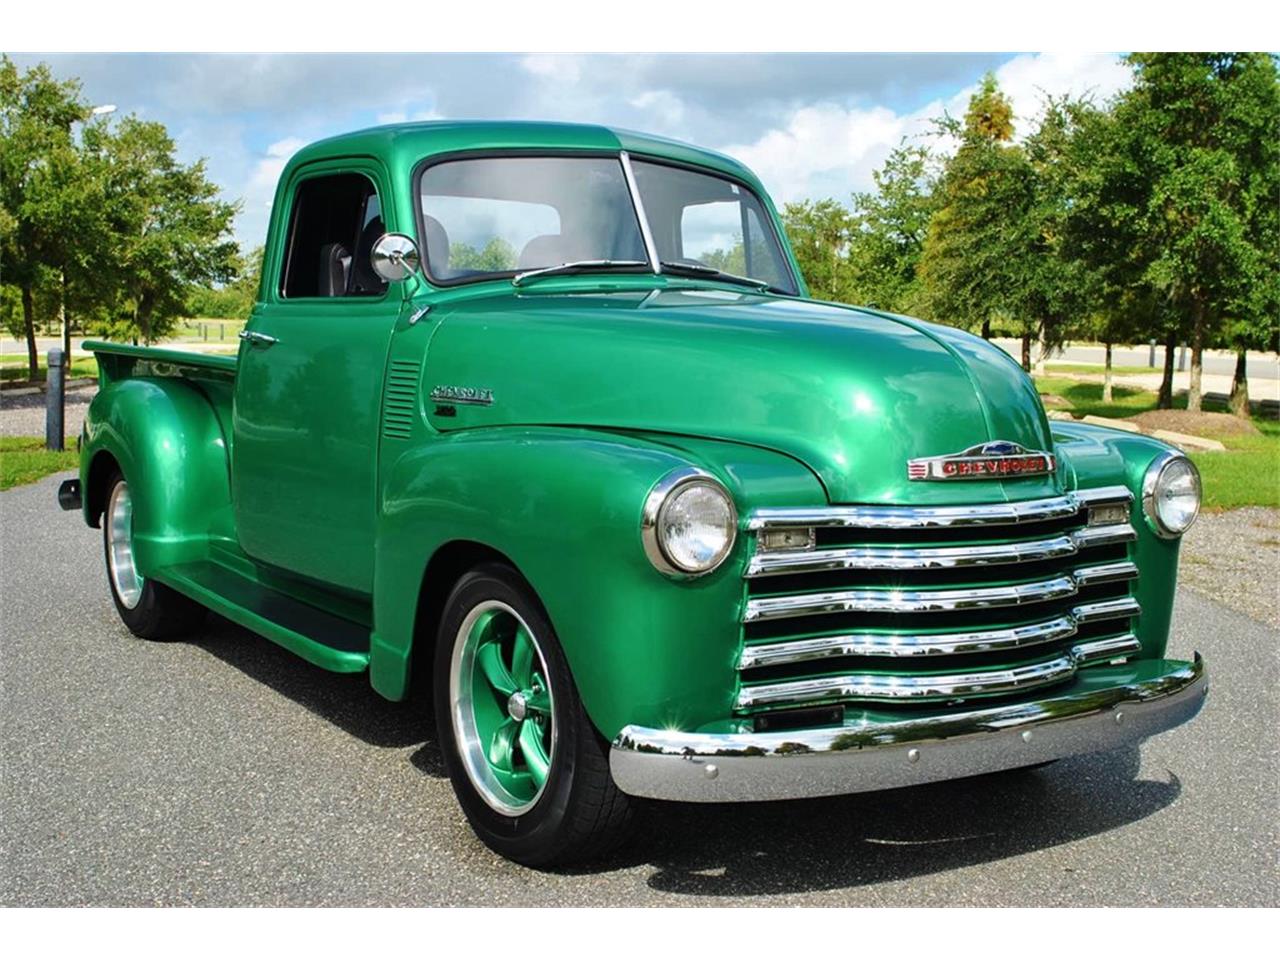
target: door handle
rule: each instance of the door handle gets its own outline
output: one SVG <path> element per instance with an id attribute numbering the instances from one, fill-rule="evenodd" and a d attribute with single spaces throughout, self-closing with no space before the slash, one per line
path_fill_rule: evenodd
<path id="1" fill-rule="evenodd" d="M 269 346 L 279 342 L 277 338 L 255 331 L 242 330 L 239 334 L 239 338 L 254 345 Z"/>

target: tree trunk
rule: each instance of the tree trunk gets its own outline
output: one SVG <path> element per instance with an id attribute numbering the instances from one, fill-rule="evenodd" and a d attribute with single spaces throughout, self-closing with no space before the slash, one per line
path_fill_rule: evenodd
<path id="1" fill-rule="evenodd" d="M 1021 364 L 1025 372 L 1031 373 L 1031 339 L 1029 334 L 1024 334 L 1021 339 Z"/>
<path id="2" fill-rule="evenodd" d="M 1158 395 L 1157 409 L 1172 409 L 1172 398 L 1175 352 L 1177 348 L 1177 341 L 1176 331 L 1172 331 L 1166 336 L 1163 376 Z"/>
<path id="3" fill-rule="evenodd" d="M 1187 408 L 1188 412 L 1200 412 L 1202 408 L 1202 357 L 1204 333 L 1204 315 L 1205 311 L 1203 301 L 1197 301 L 1193 314 L 1192 353 Z"/>
<path id="4" fill-rule="evenodd" d="M 21 289 L 21 297 L 25 335 L 27 344 L 29 371 L 29 379 L 34 382 L 38 378 L 39 368 L 39 357 L 35 337 L 35 330 L 34 303 L 32 290 L 29 284 L 22 284 Z"/>
<path id="5" fill-rule="evenodd" d="M 991 327 L 990 320 L 988 319 L 983 321 L 981 329 L 981 335 L 984 340 L 991 340 Z"/>
<path id="6" fill-rule="evenodd" d="M 62 344 L 64 356 L 64 369 L 68 372 L 63 378 L 68 377 L 71 365 L 71 318 L 67 311 L 67 284 L 65 271 L 61 271 L 61 296 L 60 309 L 62 324 Z"/>
<path id="7" fill-rule="evenodd" d="M 1113 377 L 1112 373 L 1113 347 L 1112 343 L 1108 341 L 1104 345 L 1105 349 L 1104 372 L 1104 380 L 1102 396 L 1103 403 L 1113 403 Z"/>
<path id="8" fill-rule="evenodd" d="M 1242 348 L 1237 351 L 1237 359 L 1229 403 L 1230 410 L 1235 416 L 1248 419 L 1250 415 L 1250 409 L 1247 378 L 1247 351 Z"/>
<path id="9" fill-rule="evenodd" d="M 1046 371 L 1046 363 L 1048 350 L 1048 346 L 1046 336 L 1046 324 L 1042 323 L 1038 327 L 1037 344 L 1037 349 L 1038 357 L 1035 364 L 1035 371 L 1038 376 L 1044 376 Z"/>

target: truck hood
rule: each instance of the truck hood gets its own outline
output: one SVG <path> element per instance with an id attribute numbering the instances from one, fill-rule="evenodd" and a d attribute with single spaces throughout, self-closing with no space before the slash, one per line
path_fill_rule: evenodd
<path id="1" fill-rule="evenodd" d="M 428 401 L 427 411 L 434 428 L 443 431 L 498 425 L 566 425 L 704 437 L 742 442 L 783 452 L 805 463 L 822 481 L 832 503 L 932 503 L 993 502 L 1050 495 L 1061 490 L 1058 477 L 932 482 L 908 481 L 908 459 L 955 453 L 990 440 L 1009 440 L 1032 450 L 1052 450 L 1048 425 L 1033 383 L 1010 357 L 982 340 L 957 330 L 866 310 L 710 288 L 647 291 L 524 293 L 466 298 L 440 304 L 424 373 L 425 390 L 492 391 L 491 405 Z"/>

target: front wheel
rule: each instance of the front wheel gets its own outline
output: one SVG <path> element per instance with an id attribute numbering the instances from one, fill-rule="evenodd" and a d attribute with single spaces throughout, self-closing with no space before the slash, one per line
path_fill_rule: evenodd
<path id="1" fill-rule="evenodd" d="M 141 638 L 156 640 L 169 638 L 194 631 L 205 618 L 206 610 L 194 601 L 164 585 L 143 577 L 137 569 L 134 546 L 133 502 L 128 483 L 117 470 L 108 480 L 108 500 L 102 523 L 108 581 L 114 603 L 121 618 L 130 631 Z"/>
<path id="2" fill-rule="evenodd" d="M 499 854 L 526 865 L 544 867 L 601 856 L 624 839 L 632 818 L 632 803 L 613 783 L 607 760 L 607 748 L 586 715 L 554 630 L 524 580 L 510 567 L 491 563 L 462 576 L 447 600 L 437 643 L 433 681 L 437 724 L 444 763 L 463 811 L 480 839 Z"/>

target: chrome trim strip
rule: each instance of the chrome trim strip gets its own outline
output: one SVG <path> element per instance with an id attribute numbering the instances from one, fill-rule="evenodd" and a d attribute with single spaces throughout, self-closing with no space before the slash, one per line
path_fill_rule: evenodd
<path id="1" fill-rule="evenodd" d="M 1134 498 L 1132 493 L 1128 488 L 1121 485 L 1080 489 L 1072 492 L 1071 495 L 1083 506 L 1090 506 L 1103 503 L 1120 502 L 1131 504 Z"/>
<path id="2" fill-rule="evenodd" d="M 1005 525 L 1040 521 L 1074 515 L 1084 506 L 1106 502 L 1132 502 L 1132 493 L 1121 485 L 1072 492 L 1064 496 L 1006 503 L 924 507 L 904 506 L 831 506 L 811 508 L 766 508 L 755 511 L 748 520 L 748 530 L 758 530 L 779 527 L 811 526 L 820 527 L 859 527 L 871 529 L 926 529 L 964 526 Z"/>
<path id="3" fill-rule="evenodd" d="M 1076 606 L 1071 610 L 1071 618 L 1078 624 L 1084 624 L 1108 619 L 1127 618 L 1140 615 L 1141 609 L 1139 602 L 1134 597 L 1123 597 Z"/>
<path id="4" fill-rule="evenodd" d="M 1061 682 L 1075 675 L 1077 664 L 1072 655 L 1068 654 L 1044 662 L 1007 669 L 934 676 L 915 676 L 862 674 L 742 687 L 734 705 L 740 709 L 786 704 L 851 699 L 886 702 L 957 699 L 961 697 L 997 695 Z"/>
<path id="5" fill-rule="evenodd" d="M 1077 632 L 1075 621 L 1068 616 L 1040 623 L 997 630 L 926 635 L 879 634 L 853 634 L 746 646 L 740 655 L 738 670 L 803 662 L 834 657 L 855 656 L 912 657 L 1006 651 L 1072 637 Z"/>
<path id="6" fill-rule="evenodd" d="M 737 709 L 850 699 L 888 702 L 908 700 L 946 700 L 970 696 L 989 696 L 1059 682 L 1070 677 L 1080 668 L 1141 652 L 1141 643 L 1131 632 L 1119 635 L 1087 641 L 1072 647 L 1070 651 L 1043 662 L 996 670 L 971 670 L 960 674 L 940 675 L 856 674 L 742 686 L 734 704 Z"/>
<path id="7" fill-rule="evenodd" d="M 1023 584 L 944 590 L 855 590 L 750 599 L 747 603 L 743 619 L 747 623 L 792 617 L 852 612 L 863 613 L 924 613 L 1013 606 L 1042 602 L 1074 595 L 1078 588 L 1074 578 L 1062 576 L 1046 580 Z"/>
<path id="8" fill-rule="evenodd" d="M 787 799 L 845 794 L 907 786 L 1021 767 L 1063 757 L 1114 749 L 1138 742 L 1189 720 L 1201 709 L 1209 688 L 1207 670 L 1198 652 L 1193 662 L 1172 664 L 1162 675 L 1136 664 L 1099 670 L 1091 682 L 1029 700 L 993 705 L 967 704 L 943 715 L 907 716 L 887 722 L 862 721 L 828 728 L 761 733 L 695 733 L 635 726 L 624 727 L 613 742 L 609 764 L 615 784 L 628 795 L 689 802 L 725 802 Z"/>
<path id="9" fill-rule="evenodd" d="M 1086 549 L 1092 547 L 1131 542 L 1137 539 L 1136 530 L 1128 523 L 1086 527 L 1072 531 L 1070 535 L 1078 549 Z"/>
<path id="10" fill-rule="evenodd" d="M 1084 667 L 1140 653 L 1142 648 L 1141 643 L 1135 635 L 1129 633 L 1118 636 L 1098 639 L 1074 646 L 1071 653 L 1078 667 Z"/>
<path id="11" fill-rule="evenodd" d="M 1104 583 L 1138 578 L 1138 567 L 1132 562 L 1125 561 L 1080 568 L 1075 570 L 1072 575 L 1078 586 L 1082 587 Z"/>
<path id="12" fill-rule="evenodd" d="M 620 151 L 620 158 L 625 180 L 631 197 L 640 228 L 649 263 L 654 274 L 662 274 L 661 260 L 651 230 L 640 192 L 636 180 L 628 151 Z"/>
<path id="13" fill-rule="evenodd" d="M 994 630 L 935 634 L 851 634 L 747 645 L 741 652 L 737 667 L 738 671 L 839 657 L 863 656 L 896 657 L 938 656 L 1009 651 L 1064 639 L 1074 635 L 1079 625 L 1113 619 L 1130 618 L 1141 614 L 1141 606 L 1135 598 L 1123 597 L 1076 606 L 1067 616 L 1039 623 Z"/>
<path id="14" fill-rule="evenodd" d="M 1136 532 L 1129 523 L 1076 530 L 1061 536 L 1030 541 L 970 546 L 914 547 L 853 547 L 805 551 L 794 550 L 758 552 L 750 558 L 745 576 L 749 578 L 846 570 L 922 570 L 1033 562 L 1074 555 L 1081 549 L 1136 540 Z"/>

